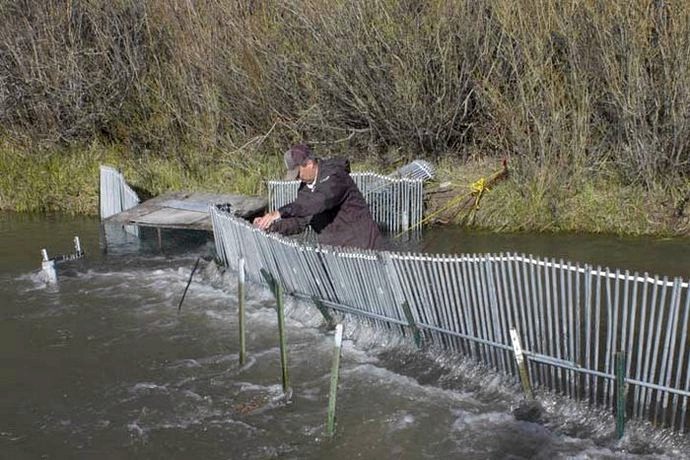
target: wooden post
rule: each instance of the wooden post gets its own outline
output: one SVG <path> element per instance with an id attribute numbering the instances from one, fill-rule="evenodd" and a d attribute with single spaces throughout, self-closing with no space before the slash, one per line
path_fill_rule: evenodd
<path id="1" fill-rule="evenodd" d="M 335 434 L 335 414 L 337 390 L 339 375 L 339 371 L 343 328 L 342 324 L 335 325 L 335 344 L 332 364 L 330 384 L 329 399 L 327 417 L 327 434 L 330 438 Z"/>
<path id="2" fill-rule="evenodd" d="M 240 367 L 246 363 L 246 347 L 245 324 L 245 258 L 239 258 L 238 279 L 238 301 L 239 309 L 238 313 L 239 317 L 239 339 L 240 343 L 239 360 Z"/>
<path id="3" fill-rule="evenodd" d="M 521 383 L 526 396 L 530 399 L 534 398 L 529 378 L 525 357 L 521 345 L 517 331 L 515 328 L 510 328 L 510 334 L 515 355 L 515 359 L 518 367 Z"/>
<path id="4" fill-rule="evenodd" d="M 626 395 L 625 380 L 626 358 L 625 352 L 619 352 L 615 354 L 616 393 L 616 431 L 618 439 L 623 438 L 626 419 Z"/>

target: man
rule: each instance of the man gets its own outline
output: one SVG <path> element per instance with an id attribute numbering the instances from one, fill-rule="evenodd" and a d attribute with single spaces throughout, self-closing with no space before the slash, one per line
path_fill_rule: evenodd
<path id="1" fill-rule="evenodd" d="M 384 243 L 378 228 L 371 215 L 367 203 L 351 177 L 349 162 L 344 159 L 330 159 L 322 160 L 314 157 L 309 147 L 299 143 L 288 150 L 283 157 L 288 171 L 286 180 L 293 180 L 297 179 L 301 181 L 295 201 L 254 220 L 254 225 L 262 229 L 287 235 L 299 233 L 309 224 L 318 235 L 319 243 L 325 245 L 354 247 L 364 249 L 383 249 Z"/>

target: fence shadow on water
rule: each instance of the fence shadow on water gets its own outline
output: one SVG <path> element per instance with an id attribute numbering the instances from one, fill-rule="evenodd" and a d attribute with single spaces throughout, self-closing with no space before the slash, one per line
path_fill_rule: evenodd
<path id="1" fill-rule="evenodd" d="M 374 323 L 414 336 L 418 330 L 423 340 L 447 350 L 469 356 L 500 372 L 518 377 L 510 335 L 510 328 L 517 328 L 529 365 L 529 376 L 534 387 L 549 389 L 569 397 L 614 410 L 616 406 L 615 366 L 614 354 L 625 351 L 626 416 L 645 419 L 683 433 L 689 429 L 688 404 L 690 397 L 690 296 L 688 283 L 682 280 L 653 277 L 513 254 L 483 255 L 433 255 L 409 253 L 365 251 L 303 245 L 294 240 L 258 230 L 245 221 L 213 206 L 211 211 L 217 253 L 225 265 L 236 270 L 240 257 L 245 259 L 247 276 L 259 283 L 263 282 L 260 269 L 268 270 L 281 284 L 285 292 L 304 299 L 317 299 L 328 308 L 368 319 Z"/>

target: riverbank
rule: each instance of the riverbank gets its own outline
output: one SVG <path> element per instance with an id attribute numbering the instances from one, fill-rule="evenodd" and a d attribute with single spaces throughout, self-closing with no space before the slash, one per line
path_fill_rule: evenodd
<path id="1" fill-rule="evenodd" d="M 504 231 L 570 231 L 660 235 L 689 235 L 687 203 L 690 199 L 690 73 L 686 71 L 690 41 L 690 7 L 682 2 L 545 2 L 541 0 L 463 2 L 440 0 L 419 4 L 392 0 L 267 2 L 240 4 L 229 1 L 179 5 L 161 0 L 145 2 L 72 2 L 66 7 L 38 2 L 0 5 L 0 82 L 0 145 L 0 209 L 94 213 L 96 209 L 96 171 L 99 163 L 116 165 L 143 195 L 183 189 L 262 194 L 264 179 L 280 176 L 280 152 L 292 143 L 307 140 L 320 152 L 348 156 L 356 167 L 388 171 L 418 157 L 440 165 L 440 182 L 451 183 L 428 208 L 432 212 L 463 196 L 479 178 L 491 175 L 507 155 L 511 172 L 509 178 L 483 194 L 479 209 L 468 214 L 446 209 L 436 219 Z"/>
<path id="2" fill-rule="evenodd" d="M 465 162 L 450 160 L 437 163 L 437 179 L 426 187 L 428 196 L 426 214 L 431 224 L 457 224 L 499 232 L 581 232 L 626 235 L 685 236 L 690 234 L 690 207 L 688 203 L 688 187 L 656 184 L 649 188 L 621 184 L 613 174 L 601 171 L 596 175 L 575 174 L 560 183 L 554 183 L 559 176 L 546 169 L 526 176 L 521 165 L 508 162 L 508 176 L 483 190 L 477 209 L 471 193 L 481 179 L 489 179 L 502 168 L 500 161 L 483 159 L 472 159 Z M 150 156 L 134 156 L 125 149 L 94 144 L 85 148 L 47 151 L 40 155 L 25 152 L 21 148 L 4 144 L 0 149 L 0 209 L 24 212 L 62 212 L 70 214 L 96 215 L 98 211 L 98 168 L 100 164 L 109 164 L 120 168 L 129 182 L 143 199 L 169 191 L 182 190 L 262 195 L 266 193 L 265 180 L 280 177 L 282 169 L 280 155 L 249 155 L 245 152 L 227 153 L 204 161 L 201 155 L 189 154 L 189 162 Z M 353 170 L 375 170 L 385 174 L 395 169 L 395 165 L 384 165 L 363 161 L 353 161 Z"/>
<path id="3" fill-rule="evenodd" d="M 472 226 L 499 232 L 551 232 L 602 233 L 619 235 L 690 236 L 690 208 L 688 201 L 688 186 L 653 183 L 649 188 L 638 185 L 624 185 L 613 171 L 602 170 L 595 173 L 579 171 L 567 178 L 545 167 L 529 177 L 521 175 L 520 167 L 514 168 L 510 163 L 508 176 L 483 192 L 477 210 L 473 209 L 474 201 L 470 200 L 470 205 L 463 208 L 451 208 L 441 213 L 441 221 Z M 438 184 L 450 183 L 448 190 L 438 194 L 440 199 L 430 201 L 426 214 L 442 208 L 455 196 L 468 194 L 478 180 L 490 177 L 500 170 L 500 164 L 494 161 L 478 160 L 460 164 L 440 165 L 438 177 Z"/>

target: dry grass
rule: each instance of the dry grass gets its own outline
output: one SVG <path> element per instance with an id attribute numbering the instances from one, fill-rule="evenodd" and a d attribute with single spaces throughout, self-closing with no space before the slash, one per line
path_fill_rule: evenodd
<path id="1" fill-rule="evenodd" d="M 385 169 L 419 156 L 439 162 L 462 161 L 478 156 L 489 161 L 508 156 L 516 188 L 527 200 L 523 225 L 550 228 L 572 228 L 574 224 L 555 224 L 553 208 L 562 208 L 579 184 L 606 181 L 639 194 L 657 193 L 685 198 L 690 168 L 690 7 L 685 2 L 576 0 L 561 3 L 547 0 L 435 0 L 420 3 L 404 0 L 326 0 L 176 2 L 131 0 L 79 2 L 0 2 L 0 112 L 1 138 L 25 147 L 22 155 L 41 156 L 52 148 L 57 152 L 87 149 L 94 142 L 118 147 L 125 162 L 149 164 L 145 181 L 155 189 L 203 181 L 200 174 L 226 177 L 249 190 L 247 170 L 277 175 L 276 154 L 294 141 L 308 140 L 322 153 L 347 155 Z"/>

